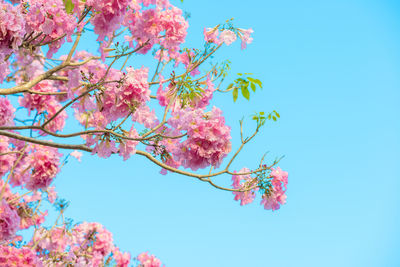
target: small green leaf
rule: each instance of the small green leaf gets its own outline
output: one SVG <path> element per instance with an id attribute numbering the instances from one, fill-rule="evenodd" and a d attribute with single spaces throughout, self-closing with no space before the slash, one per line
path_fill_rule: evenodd
<path id="1" fill-rule="evenodd" d="M 232 91 L 233 96 L 233 100 L 235 103 L 238 97 L 238 88 L 237 87 Z"/>
<path id="2" fill-rule="evenodd" d="M 72 0 L 63 0 L 66 12 L 69 14 L 71 14 L 74 8 L 74 3 L 73 5 Z"/>
<path id="3" fill-rule="evenodd" d="M 280 114 L 275 111 L 276 116 L 279 118 L 280 118 Z"/>
<path id="4" fill-rule="evenodd" d="M 227 90 L 232 88 L 233 87 L 233 83 L 232 83 L 228 85 Z"/>
<path id="5" fill-rule="evenodd" d="M 250 94 L 248 88 L 244 86 L 243 87 L 242 85 L 241 90 L 243 97 L 245 97 L 248 101 L 250 97 Z"/>
<path id="6" fill-rule="evenodd" d="M 249 84 L 251 85 L 251 88 L 254 93 L 256 91 L 256 87 L 254 83 Z"/>
<path id="7" fill-rule="evenodd" d="M 258 79 L 256 79 L 248 77 L 248 80 L 260 86 L 261 89 L 262 87 L 262 82 Z"/>
<path id="8" fill-rule="evenodd" d="M 272 118 L 275 122 L 277 119 L 274 115 Z"/>
<path id="9" fill-rule="evenodd" d="M 266 114 L 263 112 L 258 113 L 261 115 L 262 115 Z"/>
<path id="10" fill-rule="evenodd" d="M 240 76 L 244 75 L 242 73 L 238 73 L 239 77 Z"/>

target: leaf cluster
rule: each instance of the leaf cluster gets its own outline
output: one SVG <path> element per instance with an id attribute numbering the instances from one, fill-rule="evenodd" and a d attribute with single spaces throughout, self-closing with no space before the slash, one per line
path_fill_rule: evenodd
<path id="1" fill-rule="evenodd" d="M 250 73 L 239 73 L 237 74 L 241 77 L 238 78 L 232 83 L 228 86 L 227 90 L 232 90 L 232 92 L 234 103 L 238 98 L 239 92 L 239 88 L 243 97 L 248 100 L 250 99 L 250 95 L 249 86 L 253 92 L 256 92 L 258 86 L 261 90 L 262 88 L 262 82 L 258 79 L 250 77 L 248 76 L 254 74 Z"/>

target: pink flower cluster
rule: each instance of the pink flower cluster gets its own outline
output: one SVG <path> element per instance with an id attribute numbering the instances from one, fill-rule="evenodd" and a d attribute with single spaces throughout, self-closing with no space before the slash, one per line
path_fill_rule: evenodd
<path id="1" fill-rule="evenodd" d="M 59 171 L 60 159 L 61 155 L 56 148 L 49 147 L 38 145 L 30 145 L 25 149 L 24 153 L 15 168 L 10 180 L 10 184 L 14 186 L 25 186 L 30 190 L 46 189 L 53 180 Z M 15 151 L 22 150 L 18 143 Z M 6 164 L 10 165 L 14 162 Z"/>
<path id="2" fill-rule="evenodd" d="M 19 248 L 11 246 L 4 245 L 0 245 L 0 266 L 4 266 L 9 267 L 7 266 L 29 267 L 33 267 L 31 266 L 39 267 L 43 266 L 42 262 L 37 257 L 35 252 L 31 249 L 26 247 Z"/>
<path id="3" fill-rule="evenodd" d="M 3 199 L 0 203 L 0 242 L 3 241 L 7 241 L 13 238 L 16 232 L 19 228 L 20 222 L 20 218 L 18 215 L 17 211 L 11 208 L 9 204 Z"/>
<path id="4" fill-rule="evenodd" d="M 145 252 L 138 255 L 137 259 L 139 262 L 141 267 L 161 267 L 161 261 L 153 255 L 149 255 L 148 252 Z"/>
<path id="5" fill-rule="evenodd" d="M 124 160 L 127 160 L 132 155 L 136 153 L 136 147 L 139 142 L 138 141 L 130 140 L 123 140 L 125 141 L 120 141 L 122 142 L 119 147 L 119 155 L 122 156 Z M 134 128 L 132 127 L 130 133 L 129 131 L 128 137 L 133 138 L 138 138 L 139 136 Z"/>
<path id="6" fill-rule="evenodd" d="M 177 111 L 167 122 L 178 131 L 184 131 L 188 134 L 186 140 L 178 144 L 172 152 L 171 152 L 176 160 L 182 163 L 185 168 L 191 168 L 192 170 L 196 170 L 200 168 L 204 168 L 211 165 L 218 168 L 225 156 L 231 151 L 230 132 L 230 127 L 225 125 L 225 120 L 220 109 L 213 107 L 212 111 L 206 113 L 200 109 L 196 109 L 192 110 L 188 108 Z"/>
<path id="7" fill-rule="evenodd" d="M 128 66 L 124 82 L 122 86 L 115 86 L 109 89 L 113 89 L 105 92 L 104 100 L 104 109 L 103 113 L 112 120 L 124 117 L 128 115 L 130 111 L 135 111 L 135 109 L 141 106 L 150 100 L 150 92 L 148 82 L 148 68 L 134 69 Z"/>
<path id="8" fill-rule="evenodd" d="M 25 20 L 27 24 L 27 32 L 34 32 L 36 35 L 42 32 L 46 38 L 38 38 L 37 42 L 41 41 L 48 42 L 60 37 L 66 34 L 68 42 L 73 42 L 71 37 L 77 25 L 77 18 L 71 14 L 66 13 L 63 1 L 61 0 L 29 0 L 29 12 L 28 12 Z M 49 44 L 49 49 L 47 53 L 47 57 L 51 58 L 54 53 L 58 51 L 58 50 L 65 41 L 65 37 L 60 39 Z"/>
<path id="9" fill-rule="evenodd" d="M 55 257 L 56 258 L 62 255 L 64 263 L 68 263 L 74 266 L 103 266 L 106 261 L 113 258 L 117 264 L 118 267 L 125 267 L 129 266 L 131 257 L 129 253 L 122 253 L 113 243 L 113 238 L 111 233 L 98 223 L 92 223 L 84 222 L 69 230 L 63 227 L 58 227 L 49 231 L 43 228 L 42 228 L 35 232 L 33 239 L 37 244 L 36 250 L 39 254 L 41 259 L 44 260 L 49 257 Z M 56 265 L 60 266 L 64 265 Z"/>
<path id="10" fill-rule="evenodd" d="M 16 110 L 11 104 L 9 100 L 5 97 L 0 97 L 0 126 L 8 126 L 13 125 L 14 113 Z"/>
<path id="11" fill-rule="evenodd" d="M 42 112 L 46 110 L 49 105 L 55 101 L 55 100 L 54 96 L 50 95 L 41 95 L 37 94 L 25 93 L 23 97 L 19 97 L 19 104 L 29 110 L 29 112 L 33 110 L 37 110 L 38 112 Z M 47 93 L 56 92 L 56 89 L 55 89 L 50 81 L 43 81 L 33 86 L 32 91 Z"/>
<path id="12" fill-rule="evenodd" d="M 218 29 L 218 27 L 213 27 L 215 28 L 204 28 L 204 37 L 205 41 L 210 43 L 214 43 L 218 45 L 224 43 L 229 46 L 231 44 L 237 39 L 237 35 L 241 40 L 241 48 L 244 49 L 248 46 L 246 45 L 249 44 L 253 41 L 253 39 L 250 35 L 254 32 L 251 28 L 246 30 L 246 29 L 237 28 L 237 34 L 235 34 L 232 30 L 224 29 L 221 33 Z"/>
<path id="13" fill-rule="evenodd" d="M 256 194 L 256 193 L 259 189 L 257 186 L 257 180 L 256 178 L 252 178 L 250 174 L 246 174 L 248 175 L 233 175 L 232 178 L 233 183 L 232 186 L 235 189 L 241 189 L 245 190 L 248 189 L 252 189 L 242 192 L 232 192 L 235 196 L 234 200 L 238 201 L 239 200 L 241 201 L 240 205 L 245 205 L 250 203 L 254 201 Z M 239 173 L 248 173 L 251 171 L 247 168 L 244 168 L 239 171 Z"/>
<path id="14" fill-rule="evenodd" d="M 98 41 L 102 41 L 114 31 L 119 28 L 123 20 L 126 13 L 127 8 L 131 1 L 127 0 L 87 0 L 85 5 L 93 7 L 93 8 L 96 13 L 91 23 L 94 25 L 94 30 L 97 35 L 98 33 Z"/>
<path id="15" fill-rule="evenodd" d="M 148 52 L 154 44 L 159 44 L 167 50 L 169 54 L 175 56 L 179 50 L 179 46 L 184 42 L 187 32 L 188 24 L 182 15 L 182 11 L 180 9 L 170 5 L 167 1 L 152 1 L 152 4 L 158 5 L 154 8 L 146 9 L 142 11 L 138 10 L 130 13 L 126 16 L 124 24 L 129 27 L 132 36 L 126 37 L 132 47 L 134 46 L 132 41 L 136 41 L 137 46 L 146 45 L 138 52 L 143 54 Z M 144 5 L 149 4 L 150 1 L 143 1 Z"/>
<path id="16" fill-rule="evenodd" d="M 261 204 L 265 206 L 263 207 L 268 210 L 269 209 L 276 210 L 280 208 L 280 205 L 282 205 L 286 203 L 286 199 L 287 197 L 285 193 L 286 191 L 288 180 L 288 173 L 284 171 L 282 171 L 279 166 L 276 170 L 272 168 L 272 173 L 271 171 L 270 175 L 272 178 L 271 182 L 272 186 L 270 190 L 263 195 L 262 199 Z"/>
<path id="17" fill-rule="evenodd" d="M 0 83 L 2 83 L 5 77 L 10 73 L 9 66 L 9 60 L 6 60 L 6 57 L 11 55 L 12 52 L 17 51 L 20 45 L 22 44 L 25 33 L 25 19 L 20 5 L 14 6 L 6 2 L 2 1 L 0 3 Z"/>
<path id="18" fill-rule="evenodd" d="M 16 158 L 16 154 L 14 153 L 9 153 L 13 151 L 12 150 L 9 145 L 9 138 L 2 136 L 0 136 L 0 154 L 4 154 L 5 155 L 0 155 L 0 177 L 1 177 L 8 172 L 11 168 Z"/>
<path id="19" fill-rule="evenodd" d="M 55 177 L 59 171 L 59 167 L 61 154 L 57 152 L 57 149 L 49 147 L 35 146 L 35 151 L 30 154 L 31 160 L 31 164 L 32 170 L 29 178 L 26 183 L 27 189 L 32 190 L 44 189 L 48 187 Z"/>
<path id="20" fill-rule="evenodd" d="M 79 246 L 73 247 L 72 250 L 86 250 L 89 246 L 91 247 L 90 251 L 92 258 L 93 256 L 92 262 L 102 262 L 103 258 L 108 255 L 112 252 L 114 247 L 112 234 L 107 230 L 99 223 L 90 223 L 84 222 L 76 227 L 75 232 L 76 241 Z"/>

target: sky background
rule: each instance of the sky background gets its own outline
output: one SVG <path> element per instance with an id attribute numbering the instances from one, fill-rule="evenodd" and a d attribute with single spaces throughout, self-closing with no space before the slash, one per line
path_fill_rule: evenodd
<path id="1" fill-rule="evenodd" d="M 257 111 L 278 111 L 282 117 L 277 122 L 268 124 L 252 143 L 248 144 L 233 167 L 239 169 L 245 166 L 254 168 L 263 154 L 269 150 L 267 160 L 271 162 L 277 157 L 285 155 L 279 166 L 289 172 L 288 198 L 285 206 L 274 212 L 263 210 L 259 198 L 253 203 L 243 207 L 233 200 L 233 193 L 221 191 L 194 179 L 173 174 L 159 175 L 160 168 L 139 156 L 133 157 L 124 163 L 117 155 L 106 160 L 85 153 L 81 163 L 71 159 L 55 181 L 60 196 L 72 202 L 65 215 L 77 221 L 100 222 L 113 233 L 115 244 L 125 251 L 130 251 L 133 256 L 145 251 L 156 255 L 169 267 L 267 266 L 282 267 L 302 266 L 381 267 L 400 267 L 399 153 L 400 149 L 400 5 L 398 1 L 378 0 L 343 0 L 327 1 L 305 0 L 259 1 L 209 0 L 195 1 L 185 0 L 183 4 L 174 3 L 191 14 L 187 45 L 202 48 L 203 27 L 212 27 L 232 17 L 237 27 L 254 29 L 254 42 L 242 51 L 238 42 L 219 51 L 213 61 L 230 59 L 232 63 L 231 80 L 240 72 L 251 72 L 264 83 L 263 90 L 251 95 L 251 102 L 241 98 L 234 104 L 231 95 L 217 95 L 213 103 L 224 111 L 228 125 L 232 126 L 233 150 L 239 146 L 238 120 L 244 117 L 248 122 L 246 129 L 249 134 L 253 128 L 248 116 Z M 153 66 L 143 57 L 133 57 L 128 64 L 139 67 L 143 64 Z M 221 185 L 231 185 L 230 175 L 214 179 Z"/>

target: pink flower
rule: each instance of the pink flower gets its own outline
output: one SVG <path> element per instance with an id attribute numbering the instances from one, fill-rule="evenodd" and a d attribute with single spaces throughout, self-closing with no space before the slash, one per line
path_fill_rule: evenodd
<path id="1" fill-rule="evenodd" d="M 251 28 L 246 30 L 244 29 L 238 29 L 239 38 L 240 38 L 242 42 L 241 43 L 241 48 L 244 49 L 248 46 L 246 45 L 249 44 L 253 41 L 253 38 L 249 36 L 254 32 Z"/>
<path id="2" fill-rule="evenodd" d="M 19 97 L 19 104 L 29 110 L 29 112 L 32 110 L 37 110 L 39 113 L 45 111 L 50 103 L 54 102 L 54 96 L 50 95 L 41 95 L 35 94 L 25 93 L 23 97 Z M 52 82 L 48 81 L 43 81 L 35 85 L 32 89 L 32 91 L 45 92 L 56 92 L 56 90 L 53 86 Z"/>
<path id="3" fill-rule="evenodd" d="M 82 152 L 76 151 L 78 150 L 74 150 L 74 151 L 70 153 L 71 156 L 75 158 L 80 162 L 81 162 Z"/>
<path id="4" fill-rule="evenodd" d="M 6 60 L 9 55 L 13 52 L 17 51 L 20 45 L 22 44 L 24 36 L 26 32 L 25 25 L 25 20 L 22 9 L 22 5 L 14 6 L 2 0 L 0 3 L 0 84 L 4 82 L 5 77 L 10 73 L 9 66 L 9 60 Z"/>
<path id="5" fill-rule="evenodd" d="M 277 169 L 272 168 L 272 173 L 271 171 L 270 176 L 272 176 L 272 184 L 275 186 L 281 186 L 281 183 L 283 183 L 285 189 L 288 183 L 288 172 L 284 171 L 282 171 L 280 167 L 277 167 Z"/>
<path id="6" fill-rule="evenodd" d="M 61 155 L 55 148 L 40 146 L 35 146 L 35 151 L 30 154 L 30 164 L 32 168 L 31 174 L 27 182 L 26 187 L 30 190 L 34 190 L 43 189 L 49 186 L 59 171 L 59 160 Z"/>
<path id="7" fill-rule="evenodd" d="M 95 15 L 91 23 L 94 25 L 94 29 L 95 33 L 99 35 L 97 41 L 104 41 L 105 37 L 110 35 L 113 31 L 117 30 L 120 26 L 123 20 L 128 6 L 131 1 L 127 0 L 87 0 L 86 3 L 87 6 L 92 6 L 95 12 Z"/>
<path id="8" fill-rule="evenodd" d="M 16 110 L 11 104 L 9 100 L 5 97 L 0 97 L 0 126 L 9 126 L 13 125 L 14 114 Z"/>
<path id="9" fill-rule="evenodd" d="M 107 158 L 111 156 L 111 154 L 119 152 L 115 145 L 115 141 L 114 141 L 107 139 L 105 140 L 103 140 L 95 146 L 92 152 L 92 154 L 96 154 L 96 152 L 98 156 L 103 158 Z"/>
<path id="10" fill-rule="evenodd" d="M 113 256 L 117 264 L 117 267 L 128 267 L 130 262 L 131 255 L 127 252 L 123 253 L 117 249 L 113 252 L 114 256 Z"/>
<path id="11" fill-rule="evenodd" d="M 11 154 L 0 155 L 0 177 L 1 177 L 10 170 L 16 159 L 16 154 L 14 153 L 9 153 Z M 9 146 L 9 143 L 10 139 L 6 137 L 2 136 L 0 136 L 0 154 L 10 152 L 12 151 Z"/>
<path id="12" fill-rule="evenodd" d="M 43 265 L 36 255 L 36 254 L 31 248 L 25 247 L 19 248 L 12 246 L 0 245 L 0 266 L 4 266 L 6 267 L 10 266 L 27 267 L 31 267 L 33 266 L 38 267 L 42 267 Z"/>
<path id="13" fill-rule="evenodd" d="M 132 155 L 136 153 L 136 147 L 139 142 L 140 141 L 128 140 L 123 140 L 119 147 L 119 155 L 123 157 L 124 161 L 126 160 Z M 132 127 L 130 132 L 129 133 L 128 137 L 133 138 L 138 138 L 139 136 L 134 128 Z"/>
<path id="14" fill-rule="evenodd" d="M 141 266 L 146 267 L 161 267 L 162 262 L 153 255 L 148 255 L 148 252 L 146 252 L 144 253 L 139 254 L 137 258 L 141 265 Z"/>
<path id="15" fill-rule="evenodd" d="M 263 207 L 268 210 L 270 209 L 274 211 L 280 208 L 280 205 L 282 205 L 286 203 L 286 200 L 287 196 L 286 196 L 284 191 L 281 190 L 281 188 L 275 188 L 268 194 L 264 194 L 262 198 L 261 204 L 265 206 Z"/>
<path id="16" fill-rule="evenodd" d="M 257 186 L 257 179 L 252 178 L 251 175 L 247 174 L 249 175 L 233 175 L 232 178 L 233 183 L 232 186 L 235 189 L 249 189 L 253 187 L 256 187 L 252 189 L 247 191 L 241 192 L 232 192 L 235 196 L 234 200 L 238 201 L 239 200 L 241 201 L 240 205 L 245 205 L 250 203 L 254 201 L 256 194 L 256 190 L 257 192 L 259 188 L 254 186 Z M 240 173 L 245 173 L 250 172 L 250 170 L 246 168 L 242 168 L 239 172 Z"/>
<path id="17" fill-rule="evenodd" d="M 134 69 L 128 66 L 124 82 L 122 86 L 116 86 L 117 84 L 109 88 L 105 93 L 103 101 L 102 112 L 106 118 L 110 120 L 115 120 L 127 116 L 131 112 L 133 112 L 140 107 L 150 100 L 150 92 L 148 82 L 148 68 Z M 116 77 L 119 74 L 115 74 Z"/>
<path id="18" fill-rule="evenodd" d="M 204 28 L 203 32 L 205 41 L 208 42 L 219 44 L 220 44 L 220 41 L 218 35 L 219 35 L 219 31 L 217 27 L 213 27 L 215 28 Z"/>
<path id="19" fill-rule="evenodd" d="M 286 199 L 287 197 L 285 193 L 288 180 L 288 173 L 281 170 L 279 166 L 276 170 L 272 168 L 270 175 L 272 179 L 271 184 L 270 190 L 266 191 L 262 198 L 261 204 L 263 204 L 265 209 L 269 209 L 276 210 L 280 208 L 280 205 L 286 204 Z"/>
<path id="20" fill-rule="evenodd" d="M 56 201 L 57 195 L 57 191 L 56 193 L 55 188 L 53 185 L 52 187 L 48 187 L 47 190 L 47 194 L 48 200 L 50 203 L 54 203 L 55 199 Z"/>
<path id="21" fill-rule="evenodd" d="M 43 31 L 43 37 L 46 39 L 41 38 L 34 41 L 39 42 L 43 39 L 44 42 L 48 42 L 60 37 L 65 33 L 68 42 L 72 42 L 72 36 L 77 25 L 77 19 L 73 14 L 69 14 L 65 11 L 63 0 L 29 0 L 29 11 L 25 18 L 28 32 L 34 32 L 35 35 Z M 51 58 L 54 53 L 58 51 L 58 50 L 65 41 L 65 37 L 60 39 L 49 44 L 49 49 L 46 57 Z"/>
<path id="22" fill-rule="evenodd" d="M 221 33 L 220 37 L 221 41 L 225 43 L 225 44 L 229 46 L 229 45 L 233 43 L 237 38 L 235 33 L 229 30 L 223 30 Z"/>
<path id="23" fill-rule="evenodd" d="M 188 108 L 180 110 L 174 113 L 172 118 L 169 119 L 168 123 L 178 131 L 186 131 L 187 135 L 186 140 L 176 145 L 171 152 L 176 161 L 181 161 L 183 166 L 195 170 L 206 167 L 211 165 L 217 168 L 221 163 L 223 159 L 231 151 L 230 132 L 230 127 L 226 126 L 224 117 L 222 115 L 222 111 L 215 107 L 211 111 L 206 113 L 200 109 L 193 109 Z"/>
<path id="24" fill-rule="evenodd" d="M 144 125 L 147 128 L 151 128 L 158 124 L 158 121 L 154 110 L 152 111 L 151 112 L 149 106 L 145 105 L 142 106 L 138 107 L 135 111 L 132 116 L 132 120 L 139 123 Z"/>
<path id="25" fill-rule="evenodd" d="M 137 43 L 136 47 L 144 45 L 144 47 L 137 52 L 140 53 L 145 54 L 152 48 L 154 44 L 159 44 L 164 47 L 170 56 L 177 54 L 179 47 L 185 40 L 187 32 L 188 24 L 182 15 L 182 10 L 168 4 L 167 1 L 157 1 L 156 4 L 157 4 L 156 8 L 146 9 L 142 11 L 138 10 L 127 15 L 125 19 L 124 24 L 129 27 L 132 36 L 126 36 L 126 40 L 130 42 L 130 46 L 134 47 L 133 40 Z"/>
<path id="26" fill-rule="evenodd" d="M 13 238 L 16 232 L 19 228 L 20 220 L 20 218 L 15 210 L 11 208 L 7 202 L 3 199 L 0 204 L 0 241 L 7 241 L 12 238 Z"/>
<path id="27" fill-rule="evenodd" d="M 58 253 L 62 252 L 72 243 L 73 239 L 64 227 L 58 227 L 49 231 L 42 228 L 35 232 L 35 234 L 32 241 L 38 244 L 37 250 L 47 250 L 52 253 Z"/>
<path id="28" fill-rule="evenodd" d="M 54 119 L 47 124 L 45 128 L 53 132 L 61 131 L 64 128 L 66 120 L 68 116 L 66 111 L 64 110 L 57 114 L 57 115 Z M 46 114 L 46 119 L 50 119 L 52 117 L 62 108 L 62 104 L 61 104 L 55 100 L 51 100 L 50 102 L 46 103 L 46 110 L 47 116 Z"/>
<path id="29" fill-rule="evenodd" d="M 112 234 L 107 230 L 99 223 L 92 223 L 84 222 L 76 227 L 74 231 L 74 237 L 78 245 L 77 249 L 81 250 L 86 249 L 90 246 L 91 250 L 90 249 L 92 255 L 96 255 L 102 257 L 106 256 L 111 253 L 114 248 Z"/>

